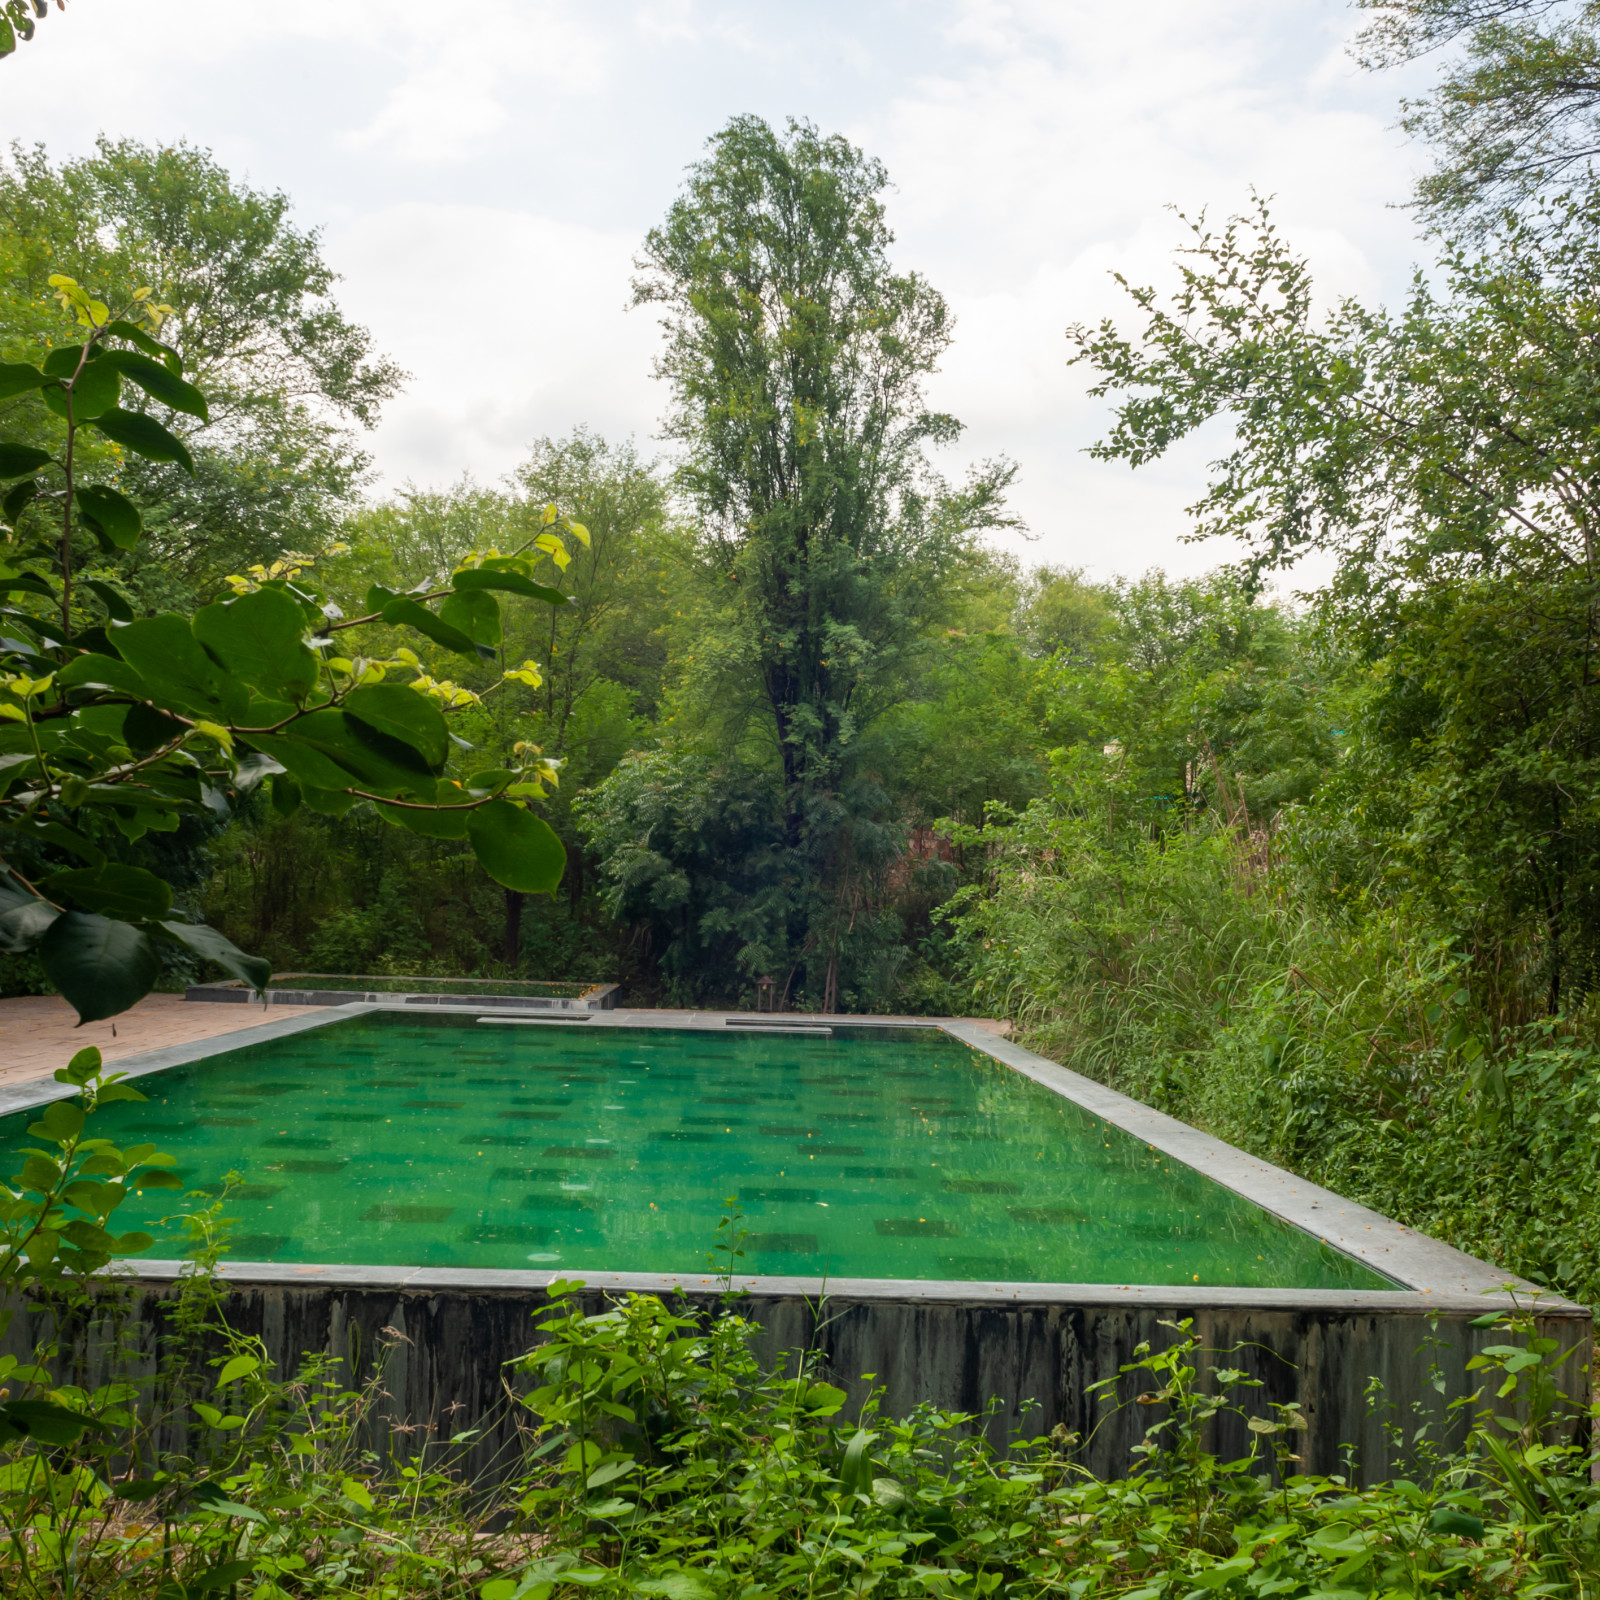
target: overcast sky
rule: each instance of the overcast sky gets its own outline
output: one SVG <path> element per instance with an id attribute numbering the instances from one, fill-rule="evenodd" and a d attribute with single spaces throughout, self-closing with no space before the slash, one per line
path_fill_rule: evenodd
<path id="1" fill-rule="evenodd" d="M 659 336 L 650 311 L 627 310 L 631 258 L 711 132 L 736 113 L 808 117 L 884 159 L 896 186 L 888 201 L 897 263 L 923 271 L 953 302 L 958 329 L 933 399 L 969 425 L 941 466 L 1005 452 L 1023 469 L 1015 503 L 1036 535 L 1023 558 L 1085 565 L 1095 574 L 1202 570 L 1228 552 L 1183 543 L 1184 506 L 1200 493 L 1209 450 L 1194 442 L 1139 474 L 1083 454 L 1107 415 L 1065 363 L 1064 327 L 1119 308 L 1111 270 L 1161 282 L 1180 228 L 1167 206 L 1223 213 L 1246 205 L 1251 187 L 1276 195 L 1278 220 L 1330 291 L 1397 298 L 1418 253 L 1402 201 L 1421 158 L 1392 128 L 1400 82 L 1358 72 L 1343 51 L 1356 19 L 1343 0 L 820 0 L 805 5 L 658 0 L 346 0 L 310 7 L 247 0 L 74 0 L 0 68 L 0 129 L 63 156 L 88 151 L 97 133 L 206 145 L 236 174 L 292 195 L 299 224 L 321 228 L 344 305 L 413 376 L 370 441 L 383 485 L 444 483 L 467 471 L 490 481 L 514 465 L 529 439 L 584 424 L 651 449 L 663 396 L 649 369 Z"/>

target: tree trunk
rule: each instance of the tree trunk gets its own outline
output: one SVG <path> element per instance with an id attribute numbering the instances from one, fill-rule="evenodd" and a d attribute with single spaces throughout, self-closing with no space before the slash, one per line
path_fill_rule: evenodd
<path id="1" fill-rule="evenodd" d="M 584 889 L 584 857 L 581 848 L 574 847 L 568 854 L 567 862 L 566 883 L 569 900 L 569 915 L 572 921 L 577 922 Z"/>
<path id="2" fill-rule="evenodd" d="M 509 972 L 514 974 L 518 962 L 520 946 L 520 933 L 525 897 L 524 892 L 507 889 L 505 893 L 505 919 L 503 957 Z"/>

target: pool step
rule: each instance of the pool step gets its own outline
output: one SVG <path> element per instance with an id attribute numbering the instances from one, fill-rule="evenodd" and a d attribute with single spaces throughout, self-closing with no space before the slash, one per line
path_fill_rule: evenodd
<path id="1" fill-rule="evenodd" d="M 825 1037 L 832 1037 L 833 1029 L 829 1026 L 776 1023 L 744 1019 L 726 1018 L 725 1027 L 755 1032 L 787 1034 L 801 1034 Z"/>
<path id="2" fill-rule="evenodd" d="M 480 1024 L 503 1025 L 530 1025 L 534 1026 L 584 1023 L 592 1020 L 592 1015 L 583 1013 L 553 1013 L 548 1015 L 538 1016 L 484 1015 L 474 1019 Z"/>

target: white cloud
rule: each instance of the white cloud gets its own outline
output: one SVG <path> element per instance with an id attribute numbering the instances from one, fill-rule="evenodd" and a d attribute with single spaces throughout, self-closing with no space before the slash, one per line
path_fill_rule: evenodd
<path id="1" fill-rule="evenodd" d="M 1159 561 L 1180 572 L 1204 568 L 1229 555 L 1213 544 L 1185 544 L 1186 506 L 1199 497 L 1224 427 L 1137 473 L 1083 454 L 1109 421 L 1109 407 L 1086 396 L 1090 374 L 1067 366 L 1067 324 L 1132 311 L 1111 271 L 1140 282 L 1171 283 L 1171 252 L 1186 236 L 1170 205 L 1216 218 L 1249 205 L 1252 190 L 1275 194 L 1274 210 L 1290 240 L 1313 260 L 1328 295 L 1393 290 L 1410 227 L 1383 204 L 1405 192 L 1393 136 L 1355 92 L 1372 93 L 1371 80 L 1341 78 L 1328 65 L 1336 36 L 1284 26 L 1283 8 L 1254 0 L 1198 7 L 1173 0 L 1110 8 L 1091 0 L 967 0 L 948 25 L 961 53 L 939 72 L 902 85 L 888 106 L 871 109 L 854 131 L 886 159 L 900 189 L 891 210 L 905 255 L 947 290 L 958 315 L 957 343 L 936 386 L 938 401 L 968 421 L 967 450 L 979 456 L 1006 449 L 1024 467 L 1016 501 L 1039 537 L 1036 552 L 1110 573 Z"/>
<path id="2" fill-rule="evenodd" d="M 391 404 L 371 444 L 388 481 L 441 482 L 466 471 L 491 481 L 513 466 L 533 438 L 584 422 L 613 437 L 650 433 L 656 412 L 647 375 L 656 331 L 647 311 L 626 315 L 634 236 L 602 233 L 560 220 L 483 207 L 410 202 L 364 216 L 328 238 L 329 255 L 346 279 L 342 298 L 351 314 L 379 329 L 413 374 L 406 393 Z"/>
<path id="3" fill-rule="evenodd" d="M 571 104 L 592 98 L 606 84 L 607 40 L 595 13 L 558 0 L 537 4 L 478 0 L 470 19 L 421 0 L 366 0 L 344 8 L 346 24 L 382 28 L 404 40 L 402 71 L 379 110 L 362 127 L 345 135 L 352 147 L 378 146 L 391 158 L 442 164 L 496 157 L 495 138 L 513 123 L 512 106 L 542 105 L 557 115 L 566 114 Z"/>
<path id="4" fill-rule="evenodd" d="M 166 0 L 155 10 L 116 0 L 78 0 L 0 71 L 4 131 L 70 154 L 101 132 L 209 145 L 237 173 L 295 196 L 301 222 L 325 226 L 345 305 L 415 377 L 373 440 L 385 479 L 449 480 L 464 468 L 490 479 L 513 466 L 530 438 L 587 422 L 609 433 L 650 436 L 664 398 L 649 375 L 658 336 L 649 313 L 626 311 L 629 259 L 712 131 L 737 112 L 807 115 L 883 156 L 898 187 L 889 200 L 899 256 L 951 296 L 959 340 L 933 390 L 970 428 L 949 464 L 1006 451 L 1024 470 L 1017 503 L 1039 535 L 1029 554 L 1112 571 L 1160 561 L 1181 572 L 1212 564 L 1223 552 L 1180 542 L 1216 440 L 1194 440 L 1139 474 L 1083 455 L 1108 415 L 1066 360 L 1065 326 L 1123 310 L 1110 270 L 1161 283 L 1182 229 L 1164 205 L 1224 214 L 1270 192 L 1284 233 L 1314 260 L 1325 293 L 1400 294 L 1413 252 L 1409 219 L 1394 210 L 1418 161 L 1391 129 L 1399 84 L 1356 72 L 1341 49 L 1357 19 L 1342 0 L 918 0 L 816 0 L 804 10 L 693 0 L 484 0 L 446 9 L 432 0 L 342 0 L 338 6 L 273 8 L 254 0 Z"/>

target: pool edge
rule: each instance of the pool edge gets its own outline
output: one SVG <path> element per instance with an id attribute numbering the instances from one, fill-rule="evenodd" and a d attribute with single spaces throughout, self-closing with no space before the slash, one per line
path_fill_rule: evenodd
<path id="1" fill-rule="evenodd" d="M 834 1279 L 767 1276 L 740 1277 L 735 1286 L 757 1297 L 882 1299 L 960 1304 L 1178 1305 L 1199 1308 L 1378 1310 L 1417 1314 L 1504 1310 L 1535 1303 L 1540 1314 L 1589 1320 L 1590 1310 L 1253 1156 L 964 1019 L 828 1016 L 834 1027 L 919 1027 L 937 1030 L 1040 1084 L 1345 1255 L 1405 1286 L 1397 1290 L 1240 1289 L 1223 1286 L 992 1283 L 975 1280 Z M 295 1263 L 226 1263 L 223 1276 L 238 1283 L 317 1283 L 395 1288 L 539 1288 L 560 1277 L 622 1292 L 705 1293 L 720 1280 L 695 1274 L 541 1272 Z M 374 1012 L 390 1011 L 416 1019 L 417 1010 L 394 1003 L 354 1002 L 266 1019 L 259 1026 L 132 1056 L 111 1064 L 114 1072 L 135 1078 Z M 715 1031 L 750 1020 L 749 1014 L 703 1011 L 666 1012 L 621 1008 L 590 1013 L 583 1028 L 667 1028 Z M 62 1099 L 64 1086 L 45 1079 L 0 1089 L 0 1117 Z M 170 1281 L 182 1273 L 183 1263 L 128 1260 L 118 1264 L 143 1281 Z M 472 1003 L 428 1007 L 428 1014 L 487 1015 L 495 1007 Z"/>

